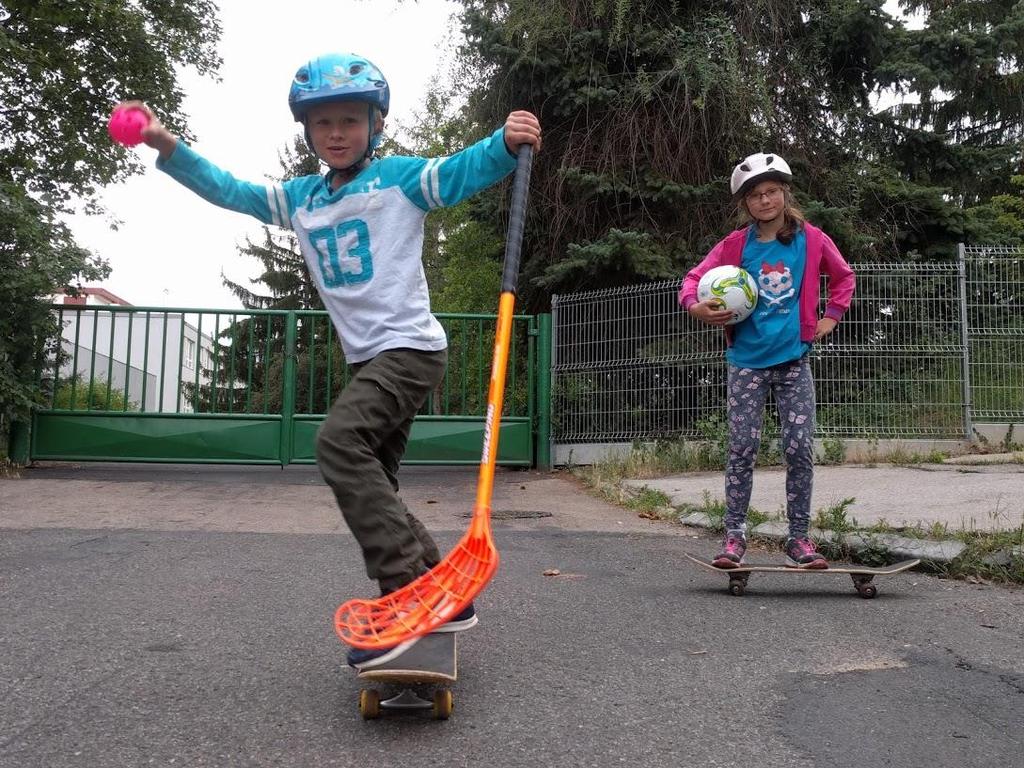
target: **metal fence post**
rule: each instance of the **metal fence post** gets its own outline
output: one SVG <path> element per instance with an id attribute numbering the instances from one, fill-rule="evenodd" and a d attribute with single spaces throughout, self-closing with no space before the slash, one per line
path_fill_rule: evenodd
<path id="1" fill-rule="evenodd" d="M 282 378 L 283 391 L 282 396 L 280 448 L 280 462 L 282 466 L 291 462 L 293 451 L 293 438 L 296 395 L 296 364 L 297 314 L 293 311 L 288 311 L 285 320 L 285 339 Z"/>
<path id="2" fill-rule="evenodd" d="M 28 464 L 30 457 L 30 433 L 29 422 L 16 420 L 10 423 L 8 455 L 9 459 L 13 464 L 21 466 Z"/>
<path id="3" fill-rule="evenodd" d="M 551 375 L 552 327 L 550 314 L 538 314 L 539 332 L 536 375 L 537 387 L 537 409 L 538 415 L 536 439 L 536 463 L 539 469 L 551 470 Z"/>
<path id="4" fill-rule="evenodd" d="M 966 270 L 966 258 L 965 245 L 961 241 L 958 245 L 958 278 L 962 351 L 962 387 L 964 434 L 965 440 L 972 441 L 973 433 L 970 363 L 970 338 Z"/>

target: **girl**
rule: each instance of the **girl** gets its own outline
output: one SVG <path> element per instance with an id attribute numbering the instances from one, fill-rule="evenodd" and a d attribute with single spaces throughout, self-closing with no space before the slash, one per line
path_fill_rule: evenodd
<path id="1" fill-rule="evenodd" d="M 746 548 L 746 520 L 767 395 L 771 391 L 778 406 L 781 429 L 781 447 L 786 463 L 787 514 L 790 532 L 784 546 L 787 566 L 802 568 L 828 568 L 827 562 L 808 537 L 813 471 L 813 439 L 815 427 L 815 394 L 808 356 L 811 346 L 832 332 L 850 305 L 855 282 L 852 270 L 827 235 L 806 221 L 795 203 L 790 186 L 793 174 L 785 160 L 774 154 L 757 153 L 748 157 L 733 170 L 730 187 L 735 202 L 748 223 L 716 244 L 704 260 L 687 274 L 679 293 L 679 302 L 693 317 L 724 328 L 727 342 L 729 449 L 725 474 L 726 532 L 722 547 L 712 564 L 725 569 L 741 565 Z M 719 308 L 713 300 L 697 300 L 697 284 L 708 270 L 719 265 L 739 265 L 758 280 L 759 301 L 749 318 L 731 327 L 732 311 Z M 823 318 L 818 318 L 820 274 L 828 275 L 828 299 Z"/>

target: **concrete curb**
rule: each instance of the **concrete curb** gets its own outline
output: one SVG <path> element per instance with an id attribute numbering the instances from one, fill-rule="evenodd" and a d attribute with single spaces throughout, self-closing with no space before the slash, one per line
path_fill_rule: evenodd
<path id="1" fill-rule="evenodd" d="M 918 559 L 933 565 L 949 564 L 958 558 L 968 549 L 964 542 L 954 539 L 928 539 L 907 537 L 894 534 L 878 533 L 863 529 L 840 533 L 829 530 L 812 528 L 809 533 L 815 541 L 844 547 L 854 553 L 864 553 L 869 551 L 876 556 L 883 555 L 894 562 L 899 560 Z M 716 522 L 708 515 L 698 512 L 680 516 L 678 507 L 668 506 L 655 510 L 659 517 L 668 521 L 674 518 L 682 525 L 710 530 L 715 528 Z M 753 537 L 761 540 L 783 541 L 789 533 L 787 524 L 780 521 L 769 521 L 751 528 L 748 533 Z M 1024 560 L 1024 548 L 1017 546 L 1013 548 L 992 553 L 982 561 L 986 565 L 1006 567 L 1016 560 Z M 637 497 L 646 487 L 616 485 L 605 485 L 602 490 L 611 497 L 623 502 Z"/>

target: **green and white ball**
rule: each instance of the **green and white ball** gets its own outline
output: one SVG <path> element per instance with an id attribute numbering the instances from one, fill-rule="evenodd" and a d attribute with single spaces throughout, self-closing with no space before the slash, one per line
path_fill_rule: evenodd
<path id="1" fill-rule="evenodd" d="M 731 310 L 734 318 L 727 324 L 735 324 L 747 318 L 756 307 L 758 295 L 757 283 L 746 270 L 736 266 L 724 265 L 709 270 L 699 281 L 697 292 L 698 301 L 712 300 L 722 308 Z"/>

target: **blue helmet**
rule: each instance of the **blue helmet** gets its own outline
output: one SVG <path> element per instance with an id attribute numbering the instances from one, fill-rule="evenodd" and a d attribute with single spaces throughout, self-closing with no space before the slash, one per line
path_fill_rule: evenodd
<path id="1" fill-rule="evenodd" d="M 299 68 L 295 74 L 290 88 L 288 100 L 291 111 L 296 121 L 303 122 L 307 111 L 312 105 L 336 101 L 349 101 L 364 102 L 376 107 L 384 117 L 388 114 L 390 95 L 388 83 L 378 68 L 366 59 L 355 54 L 330 53 L 314 58 Z"/>

